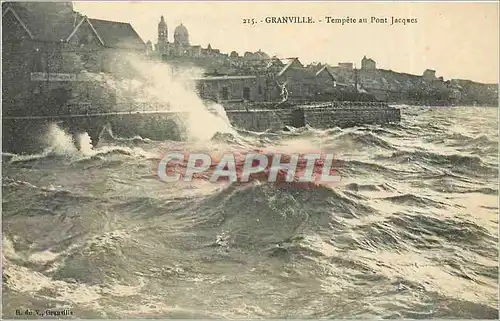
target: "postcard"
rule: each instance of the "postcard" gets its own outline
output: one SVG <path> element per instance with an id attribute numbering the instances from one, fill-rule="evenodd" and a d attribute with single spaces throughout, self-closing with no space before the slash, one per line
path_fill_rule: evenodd
<path id="1" fill-rule="evenodd" d="M 20 2 L 2 2 L 2 208 L 3 319 L 77 318 L 244 319 L 396 318 L 407 319 L 498 319 L 498 132 L 499 2 L 181 1 L 130 1 Z"/>

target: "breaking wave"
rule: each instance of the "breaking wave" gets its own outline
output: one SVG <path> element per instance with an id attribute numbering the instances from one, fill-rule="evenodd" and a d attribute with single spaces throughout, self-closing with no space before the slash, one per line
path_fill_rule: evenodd
<path id="1" fill-rule="evenodd" d="M 437 111 L 462 124 L 459 133 L 451 126 L 429 122 L 431 115 L 408 107 L 402 111 L 414 118 L 413 122 L 383 128 L 376 126 L 323 130 L 310 128 L 272 133 L 256 133 L 216 129 L 202 139 L 157 141 L 148 137 L 121 137 L 110 131 L 103 133 L 99 146 L 78 151 L 63 130 L 52 128 L 52 146 L 42 154 L 24 156 L 3 153 L 3 244 L 4 316 L 29 302 L 33 309 L 67 308 L 80 318 L 141 317 L 187 318 L 284 318 L 317 317 L 338 318 L 498 318 L 498 200 L 497 151 L 498 135 L 494 126 L 477 129 L 475 123 L 490 117 L 488 109 L 482 114 L 467 115 L 467 109 L 445 109 Z M 165 184 L 155 176 L 155 165 L 167 150 L 247 153 L 256 150 L 287 155 L 319 149 L 336 154 L 334 166 L 342 174 L 342 181 L 333 185 L 302 188 L 291 185 L 276 186 L 261 180 L 246 184 L 212 184 L 205 179 Z"/>

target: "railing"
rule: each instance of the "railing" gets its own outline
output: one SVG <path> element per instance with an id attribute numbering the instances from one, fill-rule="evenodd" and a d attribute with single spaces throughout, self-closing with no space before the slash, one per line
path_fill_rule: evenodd
<path id="1" fill-rule="evenodd" d="M 38 117 L 47 117 L 75 115 L 84 115 L 107 114 L 117 113 L 122 114 L 147 113 L 184 112 L 181 110 L 173 110 L 169 104 L 156 102 L 123 102 L 106 104 L 101 102 L 96 104 L 84 102 L 78 103 L 70 103 L 62 106 L 56 110 L 40 110 L 35 114 L 31 114 L 31 116 Z M 298 108 L 307 110 L 324 111 L 362 109 L 394 109 L 385 103 L 371 102 L 340 102 L 318 103 L 310 102 L 306 104 L 295 104 L 287 102 L 282 103 L 272 102 L 259 102 L 247 103 L 242 102 L 234 104 L 227 104 L 223 107 L 228 112 L 247 112 L 270 111 L 290 111 Z M 21 114 L 8 113 L 3 117 L 29 117 Z M 212 113 L 217 111 L 207 105 L 207 109 Z M 18 111 L 24 109 L 14 109 Z"/>
<path id="2" fill-rule="evenodd" d="M 52 120 L 74 118 L 97 117 L 120 115 L 147 114 L 182 114 L 181 112 L 173 111 L 136 111 L 132 112 L 124 111 L 110 111 L 108 112 L 99 112 L 91 113 L 91 112 L 83 114 L 63 114 L 41 115 L 19 116 L 3 116 L 2 118 L 5 120 L 19 120 L 26 119 L 30 120 L 43 119 L 48 119 Z"/>
<path id="3" fill-rule="evenodd" d="M 163 103 L 135 102 L 120 102 L 118 103 L 106 104 L 100 103 L 96 104 L 88 103 L 71 103 L 64 106 L 66 112 L 78 112 L 82 113 L 105 112 L 126 112 L 130 113 L 139 112 L 157 112 L 170 111 L 170 105 Z"/>

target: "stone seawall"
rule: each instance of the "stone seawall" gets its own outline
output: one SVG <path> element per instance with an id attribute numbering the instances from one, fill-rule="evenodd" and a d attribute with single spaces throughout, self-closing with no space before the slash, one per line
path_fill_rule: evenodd
<path id="1" fill-rule="evenodd" d="M 400 121 L 400 110 L 395 108 L 335 108 L 331 109 L 305 109 L 304 112 L 305 123 L 313 128 L 324 129 L 335 127 L 346 127 L 370 124 L 383 124 Z"/>
<path id="2" fill-rule="evenodd" d="M 47 141 L 47 135 L 49 131 L 49 127 L 51 123 L 57 123 L 54 121 L 50 121 L 46 119 L 8 119 L 2 118 L 2 152 L 5 152 L 21 154 L 29 154 L 40 153 L 48 146 Z"/>
<path id="3" fill-rule="evenodd" d="M 391 107 L 384 103 L 374 102 L 331 102 L 329 103 L 305 104 L 301 105 L 281 104 L 258 103 L 249 105 L 241 103 L 234 103 L 229 106 L 225 106 L 227 115 L 233 126 L 244 129 L 255 131 L 276 130 L 282 129 L 286 126 L 301 127 L 308 125 L 315 128 L 322 129 L 337 127 L 347 127 L 368 124 L 384 124 L 394 122 L 399 122 L 401 118 L 400 110 L 396 108 Z"/>
<path id="4" fill-rule="evenodd" d="M 87 133 L 90 137 L 91 141 L 94 146 L 98 144 L 101 132 L 105 127 L 109 127 L 115 137 L 126 138 L 132 138 L 138 136 L 160 141 L 165 140 L 185 140 L 185 114 L 181 113 L 155 112 L 125 112 L 121 113 L 95 114 L 84 115 L 7 117 L 2 117 L 2 151 L 20 154 L 27 154 L 40 153 L 55 143 L 48 134 L 51 125 L 55 125 L 72 137 L 78 147 L 75 137 L 80 134 Z"/>
<path id="5" fill-rule="evenodd" d="M 184 123 L 186 116 L 180 113 L 134 113 L 130 114 L 116 115 L 108 118 L 106 123 L 111 129 L 113 133 L 116 137 L 129 138 L 138 136 L 160 141 L 165 140 L 172 140 L 177 141 L 184 140 L 186 131 L 185 128 L 186 124 Z"/>
<path id="6" fill-rule="evenodd" d="M 260 132 L 267 130 L 276 131 L 280 130 L 284 128 L 286 124 L 284 123 L 282 118 L 277 115 L 280 114 L 276 111 L 264 110 L 253 110 L 251 111 L 227 111 L 226 113 L 231 124 L 233 126 L 237 128 L 253 131 Z"/>
<path id="7" fill-rule="evenodd" d="M 99 142 L 100 134 L 106 126 L 110 126 L 115 137 L 130 138 L 137 136 L 154 140 L 186 140 L 186 114 L 175 112 L 143 111 L 145 112 L 121 112 L 77 115 L 39 116 L 15 117 L 3 117 L 2 122 L 3 129 L 2 152 L 29 153 L 41 152 L 52 144 L 46 135 L 51 124 L 56 124 L 74 138 L 80 133 L 88 133 L 94 146 Z M 227 109 L 226 113 L 232 125 L 237 128 L 258 132 L 282 130 L 285 126 L 302 127 L 308 125 L 315 128 L 322 129 L 337 127 L 346 127 L 367 124 L 382 124 L 401 121 L 400 110 L 383 104 L 371 103 L 330 103 L 311 105 L 280 106 L 272 109 L 256 109 L 254 105 L 244 110 Z"/>

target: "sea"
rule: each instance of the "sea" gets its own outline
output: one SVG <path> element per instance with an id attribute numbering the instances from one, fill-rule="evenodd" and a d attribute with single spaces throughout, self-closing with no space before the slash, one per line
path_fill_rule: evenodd
<path id="1" fill-rule="evenodd" d="M 483 107 L 431 107 L 397 106 L 402 112 L 402 123 L 321 130 L 309 127 L 278 132 L 252 132 L 221 126 L 212 133 L 183 141 L 155 141 L 145 137 L 116 137 L 110 130 L 102 135 L 99 145 L 78 151 L 60 128 L 53 127 L 50 150 L 34 155 L 2 154 L 3 272 L 3 318 L 38 318 L 59 312 L 62 318 L 410 318 L 463 318 L 498 319 L 498 109 Z M 241 184 L 228 182 L 215 184 L 203 178 L 188 182 L 162 182 L 155 173 L 155 166 L 165 153 L 172 150 L 191 152 L 210 151 L 250 151 L 258 148 L 291 154 L 315 147 L 335 155 L 334 167 L 341 176 L 341 182 L 307 187 L 280 186 L 264 181 Z M 193 124 L 199 132 L 203 123 Z"/>

